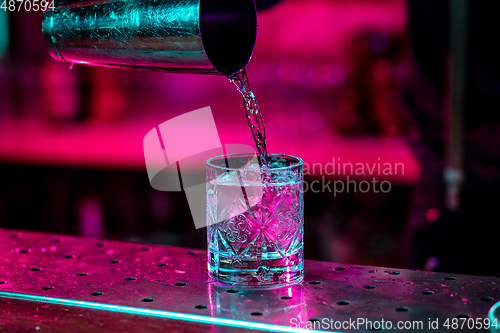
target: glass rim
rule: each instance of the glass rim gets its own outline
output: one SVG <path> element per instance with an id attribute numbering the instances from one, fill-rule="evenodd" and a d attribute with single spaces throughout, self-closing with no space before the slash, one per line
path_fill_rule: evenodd
<path id="1" fill-rule="evenodd" d="M 210 167 L 216 169 L 228 171 L 240 171 L 242 168 L 234 168 L 218 166 L 211 163 L 216 159 L 232 157 L 258 156 L 258 153 L 239 153 L 237 154 L 225 154 L 216 156 L 208 159 L 206 163 L 207 167 Z M 275 168 L 271 168 L 271 172 L 276 171 L 292 169 L 296 167 L 303 166 L 303 161 L 301 158 L 291 155 L 285 154 L 271 153 L 266 156 L 278 157 L 282 157 L 296 161 L 292 165 L 284 167 Z"/>

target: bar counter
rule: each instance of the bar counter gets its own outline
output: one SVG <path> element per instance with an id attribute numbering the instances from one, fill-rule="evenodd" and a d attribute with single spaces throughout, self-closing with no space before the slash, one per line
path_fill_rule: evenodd
<path id="1" fill-rule="evenodd" d="M 79 332 L 249 332 L 270 331 L 274 332 L 353 331 L 367 332 L 377 328 L 375 322 L 390 322 L 393 326 L 391 331 L 398 331 L 396 325 L 422 322 L 424 327 L 413 327 L 410 331 L 428 332 L 463 331 L 474 322 L 472 332 L 479 329 L 478 323 L 498 312 L 494 305 L 500 298 L 500 278 L 475 276 L 331 263 L 306 260 L 304 282 L 299 285 L 268 290 L 242 290 L 218 285 L 207 276 L 206 251 L 164 246 L 122 242 L 16 230 L 0 229 L 0 331 Z M 362 321 L 366 322 L 355 327 L 345 323 Z M 333 326 L 337 322 L 345 324 L 337 329 Z M 451 326 L 453 321 L 458 322 L 458 329 Z M 439 327 L 428 325 L 437 320 Z M 443 326 L 448 321 L 450 327 Z"/>

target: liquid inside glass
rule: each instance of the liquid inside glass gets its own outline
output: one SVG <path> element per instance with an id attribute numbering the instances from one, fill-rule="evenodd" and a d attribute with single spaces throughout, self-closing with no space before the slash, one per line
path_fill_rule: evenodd
<path id="1" fill-rule="evenodd" d="M 207 162 L 207 184 L 208 248 L 209 274 L 217 281 L 245 287 L 278 287 L 301 282 L 303 278 L 303 206 L 302 183 L 302 160 L 290 156 L 269 154 L 268 157 L 270 178 L 262 182 L 260 167 L 255 158 L 233 155 L 214 158 Z M 237 159 L 242 166 L 238 169 L 226 169 L 228 159 Z"/>

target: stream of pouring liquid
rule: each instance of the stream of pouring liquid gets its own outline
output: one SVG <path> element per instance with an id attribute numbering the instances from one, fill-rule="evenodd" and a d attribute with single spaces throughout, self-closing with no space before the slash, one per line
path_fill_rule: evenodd
<path id="1" fill-rule="evenodd" d="M 247 121 L 259 155 L 260 164 L 267 170 L 269 169 L 269 165 L 267 155 L 265 126 L 255 97 L 250 87 L 249 81 L 245 70 L 242 71 L 228 78 L 234 84 L 243 97 L 244 104 Z"/>

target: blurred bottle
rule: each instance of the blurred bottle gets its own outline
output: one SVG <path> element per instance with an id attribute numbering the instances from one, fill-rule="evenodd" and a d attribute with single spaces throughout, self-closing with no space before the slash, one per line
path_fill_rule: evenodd
<path id="1" fill-rule="evenodd" d="M 86 91 L 89 94 L 87 99 L 83 102 L 87 109 L 88 120 L 94 122 L 111 122 L 122 118 L 126 112 L 127 103 L 124 86 L 122 83 L 118 74 L 120 70 L 105 68 L 81 68 L 85 71 Z"/>
<path id="2" fill-rule="evenodd" d="M 351 135 L 369 134 L 376 135 L 402 135 L 409 131 L 409 120 L 396 99 L 398 86 L 398 78 L 400 65 L 405 56 L 403 47 L 404 39 L 398 34 L 387 34 L 381 31 L 367 31 L 359 34 L 354 35 L 347 46 L 348 53 L 351 60 L 351 68 L 338 98 L 339 106 L 336 111 L 336 120 L 337 130 L 344 134 Z"/>
<path id="3" fill-rule="evenodd" d="M 83 118 L 80 93 L 79 94 L 80 82 L 78 69 L 70 70 L 67 65 L 58 63 L 51 60 L 46 60 L 42 65 L 40 69 L 39 82 L 39 92 L 40 110 L 43 116 L 51 122 L 59 125 L 64 123 L 78 120 Z"/>
<path id="4" fill-rule="evenodd" d="M 22 9 L 19 11 L 11 11 L 7 13 L 8 19 L 0 29 L 6 29 L 0 33 L 7 37 L 8 44 L 3 57 L 7 65 L 7 73 L 9 89 L 9 97 L 12 109 L 17 117 L 29 117 L 39 115 L 37 102 L 40 66 L 47 57 L 46 50 L 43 40 L 40 36 L 39 21 L 40 23 L 43 13 L 40 11 L 27 11 Z"/>

